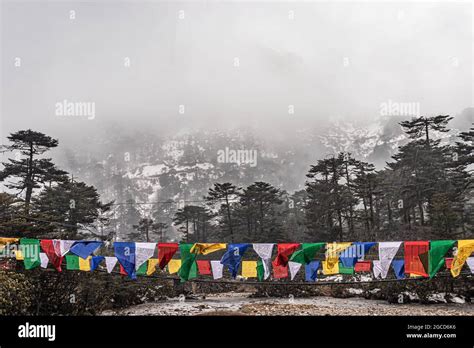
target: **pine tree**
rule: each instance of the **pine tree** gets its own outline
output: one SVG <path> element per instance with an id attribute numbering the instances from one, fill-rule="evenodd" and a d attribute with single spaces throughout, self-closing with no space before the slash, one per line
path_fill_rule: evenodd
<path id="1" fill-rule="evenodd" d="M 220 207 L 219 211 L 221 216 L 222 221 L 226 221 L 225 225 L 229 228 L 230 240 L 232 243 L 234 240 L 234 228 L 233 224 L 232 215 L 231 201 L 235 199 L 239 194 L 240 190 L 241 189 L 230 183 L 227 182 L 222 184 L 218 183 L 215 183 L 213 188 L 209 188 L 208 194 L 205 198 L 208 204 L 215 206 L 219 205 Z"/>
<path id="2" fill-rule="evenodd" d="M 60 182 L 65 180 L 67 173 L 56 168 L 50 158 L 37 158 L 49 150 L 58 146 L 58 141 L 42 133 L 28 129 L 9 134 L 8 139 L 12 144 L 6 147 L 8 151 L 18 151 L 23 157 L 19 159 L 9 159 L 9 162 L 2 163 L 4 168 L 0 173 L 0 181 L 4 181 L 9 178 L 16 179 L 6 184 L 8 188 L 19 191 L 19 194 L 24 192 L 24 210 L 26 215 L 29 215 L 30 205 L 34 189 L 36 189 L 47 183 L 51 186 L 52 182 Z"/>
<path id="3" fill-rule="evenodd" d="M 183 208 L 178 210 L 175 215 L 173 221 L 176 226 L 179 226 L 179 230 L 184 234 L 184 239 L 187 243 L 191 241 L 191 235 L 193 241 L 198 242 L 203 242 L 207 241 L 207 234 L 209 227 L 209 223 L 213 216 L 205 207 L 198 206 L 192 205 L 188 205 Z"/>
<path id="4" fill-rule="evenodd" d="M 110 209 L 111 203 L 104 204 L 100 202 L 100 197 L 95 188 L 84 183 L 68 180 L 52 187 L 47 187 L 36 197 L 33 200 L 32 218 L 35 222 L 39 234 L 44 235 L 49 235 L 52 231 L 56 230 L 55 236 L 59 238 L 66 238 L 73 239 L 77 237 L 81 229 L 87 229 L 93 226 L 99 217 L 101 213 Z"/>

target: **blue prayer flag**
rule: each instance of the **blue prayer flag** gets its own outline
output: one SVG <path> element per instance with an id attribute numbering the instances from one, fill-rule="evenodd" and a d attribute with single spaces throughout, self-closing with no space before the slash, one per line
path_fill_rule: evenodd
<path id="1" fill-rule="evenodd" d="M 251 244 L 229 244 L 226 252 L 223 256 L 220 263 L 227 267 L 231 273 L 234 279 L 237 275 L 237 274 L 243 255 L 247 249 Z"/>
<path id="2" fill-rule="evenodd" d="M 317 278 L 317 269 L 318 271 L 320 265 L 320 261 L 315 260 L 313 261 L 309 262 L 311 263 L 305 265 L 305 279 L 310 282 L 315 281 Z"/>
<path id="3" fill-rule="evenodd" d="M 80 257 L 83 259 L 87 259 L 87 257 L 91 255 L 94 251 L 100 247 L 103 243 L 102 241 L 79 241 L 74 243 L 72 247 L 70 248 L 70 252 L 71 252 Z"/>
<path id="4" fill-rule="evenodd" d="M 392 266 L 393 268 L 397 279 L 403 279 L 405 278 L 404 269 L 404 260 L 402 259 L 392 260 Z"/>
<path id="5" fill-rule="evenodd" d="M 127 274 L 131 279 L 136 279 L 135 260 L 135 242 L 114 242 L 115 257 L 116 257 L 119 263 L 120 263 Z"/>

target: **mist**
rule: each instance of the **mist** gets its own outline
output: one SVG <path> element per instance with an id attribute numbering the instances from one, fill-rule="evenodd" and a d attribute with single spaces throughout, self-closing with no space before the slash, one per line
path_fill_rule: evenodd
<path id="1" fill-rule="evenodd" d="M 340 120 L 357 123 L 369 123 L 380 118 L 380 103 L 395 102 L 418 103 L 423 115 L 456 114 L 473 104 L 473 53 L 472 6 L 468 3 L 426 3 L 272 2 L 251 3 L 245 2 L 113 2 L 104 1 L 97 3 L 71 2 L 2 2 L 2 114 L 1 121 L 2 143 L 10 132 L 25 128 L 37 129 L 59 138 L 63 143 L 86 138 L 92 133 L 106 132 L 112 124 L 127 131 L 143 129 L 155 134 L 174 134 L 187 129 L 220 129 L 249 128 L 264 139 L 284 140 L 295 135 L 299 129 L 320 129 L 329 122 Z M 95 117 L 57 115 L 56 105 L 65 101 L 94 103 Z"/>

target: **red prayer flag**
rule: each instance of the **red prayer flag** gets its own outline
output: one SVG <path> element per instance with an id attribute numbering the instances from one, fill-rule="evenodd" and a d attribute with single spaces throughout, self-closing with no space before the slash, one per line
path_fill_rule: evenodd
<path id="1" fill-rule="evenodd" d="M 53 241 L 54 240 L 41 240 L 40 242 L 41 248 L 45 253 L 47 255 L 50 262 L 55 268 L 57 271 L 61 272 L 61 266 L 63 259 L 63 257 L 57 255 Z"/>
<path id="2" fill-rule="evenodd" d="M 197 260 L 197 265 L 199 274 L 202 275 L 212 275 L 211 269 L 211 265 L 209 260 Z"/>
<path id="3" fill-rule="evenodd" d="M 273 276 L 275 279 L 286 278 L 288 277 L 288 267 L 287 265 L 285 266 L 273 266 Z"/>
<path id="4" fill-rule="evenodd" d="M 404 251 L 405 259 L 405 273 L 418 275 L 428 277 L 428 273 L 420 259 L 420 254 L 429 253 L 429 241 L 408 241 L 404 242 L 404 246 L 405 252 Z"/>
<path id="5" fill-rule="evenodd" d="M 453 258 L 445 258 L 445 264 L 447 269 L 451 269 L 452 261 L 453 263 Z"/>
<path id="6" fill-rule="evenodd" d="M 357 261 L 354 267 L 355 272 L 370 272 L 371 270 L 371 265 L 372 265 L 371 261 Z"/>
<path id="7" fill-rule="evenodd" d="M 178 249 L 179 246 L 178 243 L 158 243 L 158 254 L 159 264 L 158 264 L 161 269 L 164 269 Z"/>
<path id="8" fill-rule="evenodd" d="M 289 259 L 290 256 L 300 247 L 300 243 L 283 243 L 277 245 L 277 255 L 273 262 L 273 267 L 280 266 L 287 266 Z"/>
<path id="9" fill-rule="evenodd" d="M 121 264 L 119 262 L 120 270 L 120 274 L 126 276 L 127 276 L 127 273 Z"/>

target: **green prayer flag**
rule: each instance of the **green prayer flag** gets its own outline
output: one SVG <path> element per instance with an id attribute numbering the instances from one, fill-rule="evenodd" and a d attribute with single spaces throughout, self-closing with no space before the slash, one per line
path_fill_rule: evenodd
<path id="1" fill-rule="evenodd" d="M 148 261 L 147 261 L 143 263 L 138 269 L 136 273 L 138 275 L 146 275 L 147 271 L 148 263 Z"/>
<path id="2" fill-rule="evenodd" d="M 342 274 L 348 274 L 353 275 L 354 273 L 354 268 L 352 267 L 343 267 L 345 266 L 341 263 L 339 263 L 339 273 Z"/>
<path id="3" fill-rule="evenodd" d="M 79 257 L 76 255 L 66 255 L 66 269 L 69 270 L 80 270 L 79 263 Z"/>
<path id="4" fill-rule="evenodd" d="M 444 257 L 450 248 L 451 249 L 453 247 L 456 241 L 452 240 L 441 240 L 437 241 L 431 241 L 430 244 L 429 259 L 429 263 L 428 267 L 429 271 L 428 273 L 431 278 L 441 269 L 445 262 Z"/>
<path id="5" fill-rule="evenodd" d="M 315 257 L 317 253 L 321 248 L 325 246 L 326 243 L 302 243 L 302 248 L 299 250 L 293 253 L 290 259 L 290 261 L 299 263 L 303 264 L 307 264 L 314 260 Z"/>
<path id="6" fill-rule="evenodd" d="M 41 264 L 40 255 L 40 242 L 38 239 L 20 238 L 20 246 L 24 259 L 24 263 L 25 269 L 29 270 L 37 267 Z"/>
<path id="7" fill-rule="evenodd" d="M 257 262 L 257 277 L 259 281 L 263 281 L 264 279 L 264 269 L 263 262 L 260 258 Z"/>
<path id="8" fill-rule="evenodd" d="M 178 272 L 179 277 L 181 278 L 181 282 L 183 282 L 193 278 L 197 278 L 197 265 L 196 260 L 197 254 L 191 253 L 190 251 L 193 245 L 193 244 L 189 243 L 184 244 L 180 244 L 179 246 L 181 257 L 181 266 Z"/>

